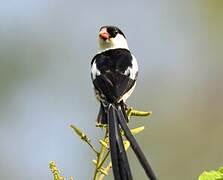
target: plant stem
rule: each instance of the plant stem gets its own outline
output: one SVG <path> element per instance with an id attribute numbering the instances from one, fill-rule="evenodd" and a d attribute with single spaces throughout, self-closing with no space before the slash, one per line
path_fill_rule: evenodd
<path id="1" fill-rule="evenodd" d="M 105 169 L 104 170 L 104 171 L 109 172 L 109 171 L 112 167 L 112 163 L 110 161 L 109 163 Z M 106 175 L 105 174 L 101 174 L 98 179 L 99 180 L 103 180 Z"/>
<path id="2" fill-rule="evenodd" d="M 99 170 L 107 159 L 110 152 L 111 151 L 107 151 L 107 152 L 104 157 L 104 158 L 101 162 L 98 167 Z"/>
<path id="3" fill-rule="evenodd" d="M 99 153 L 96 149 L 91 143 L 91 141 L 87 136 L 86 134 L 82 132 L 79 128 L 72 124 L 70 126 L 76 133 L 81 139 L 82 140 L 87 143 L 90 147 L 96 154 L 97 156 Z"/>
<path id="4" fill-rule="evenodd" d="M 106 152 L 107 148 L 105 146 L 101 145 L 101 148 L 99 154 L 97 154 L 97 161 L 95 171 L 93 180 L 97 180 L 99 173 L 99 169 L 105 161 L 107 159 L 104 159 L 102 160 L 103 157 L 105 152 Z M 108 134 L 108 130 L 106 127 L 105 135 L 103 140 L 105 140 L 107 138 Z M 108 157 L 107 153 L 106 156 L 107 157 Z"/>

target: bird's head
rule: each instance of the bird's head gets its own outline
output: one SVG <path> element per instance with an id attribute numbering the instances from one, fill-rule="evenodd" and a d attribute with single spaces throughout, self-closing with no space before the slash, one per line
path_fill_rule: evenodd
<path id="1" fill-rule="evenodd" d="M 128 46 L 125 35 L 124 34 L 118 27 L 112 26 L 103 26 L 100 28 L 99 35 L 99 43 L 101 50 L 113 49 L 120 48 L 128 49 Z"/>

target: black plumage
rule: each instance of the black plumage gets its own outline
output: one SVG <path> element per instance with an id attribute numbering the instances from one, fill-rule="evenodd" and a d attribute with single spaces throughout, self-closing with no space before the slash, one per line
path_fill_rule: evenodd
<path id="1" fill-rule="evenodd" d="M 100 72 L 100 76 L 96 76 L 96 78 L 91 80 L 93 80 L 94 88 L 99 92 L 99 94 L 104 95 L 101 99 L 105 98 L 104 100 L 109 103 L 114 103 L 120 101 L 120 98 L 134 86 L 136 79 L 132 79 L 127 75 L 124 74 L 127 69 L 132 67 L 132 57 L 130 51 L 129 51 L 125 49 L 110 49 L 112 50 L 108 50 L 96 55 L 93 59 L 91 64 L 96 63 L 96 67 Z"/>
<path id="2" fill-rule="evenodd" d="M 103 26 L 99 29 L 106 28 L 107 28 L 108 33 L 112 36 L 110 37 L 116 37 L 117 34 L 120 34 L 125 37 L 124 33 L 117 27 L 115 26 Z"/>
<path id="3" fill-rule="evenodd" d="M 95 55 L 91 62 L 92 71 L 91 75 L 94 86 L 97 99 L 99 100 L 101 105 L 97 120 L 100 124 L 108 124 L 109 135 L 109 139 L 113 172 L 115 180 L 131 180 L 133 179 L 130 168 L 120 131 L 122 129 L 132 148 L 149 178 L 152 180 L 157 180 L 146 158 L 127 125 L 128 119 L 126 113 L 126 108 L 124 96 L 128 96 L 132 93 L 128 93 L 133 89 L 136 82 L 137 77 L 138 73 L 138 67 L 133 67 L 138 65 L 133 63 L 134 58 L 129 50 L 122 48 L 116 48 L 114 49 L 109 49 L 101 52 Z M 124 35 L 120 30 L 112 26 L 107 28 L 107 30 L 112 37 L 117 35 L 119 33 Z"/>

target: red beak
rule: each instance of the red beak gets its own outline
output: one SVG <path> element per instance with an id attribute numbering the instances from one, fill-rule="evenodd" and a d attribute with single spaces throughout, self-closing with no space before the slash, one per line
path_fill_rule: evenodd
<path id="1" fill-rule="evenodd" d="M 110 34 L 108 33 L 106 28 L 102 28 L 99 33 L 99 37 L 103 39 L 104 40 L 106 40 L 110 38 Z"/>

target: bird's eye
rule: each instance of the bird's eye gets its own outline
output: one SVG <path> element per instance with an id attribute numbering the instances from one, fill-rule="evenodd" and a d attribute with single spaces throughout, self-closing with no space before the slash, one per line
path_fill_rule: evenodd
<path id="1" fill-rule="evenodd" d="M 110 27 L 109 26 L 107 30 L 111 37 L 114 37 L 112 38 L 116 37 L 117 33 L 118 35 L 118 30 L 114 28 Z"/>
<path id="2" fill-rule="evenodd" d="M 118 31 L 116 29 L 114 32 L 113 30 L 113 34 L 115 37 L 118 33 Z"/>
<path id="3" fill-rule="evenodd" d="M 117 37 L 115 36 L 119 33 L 117 31 L 113 31 L 110 35 L 112 36 L 110 37 Z"/>

